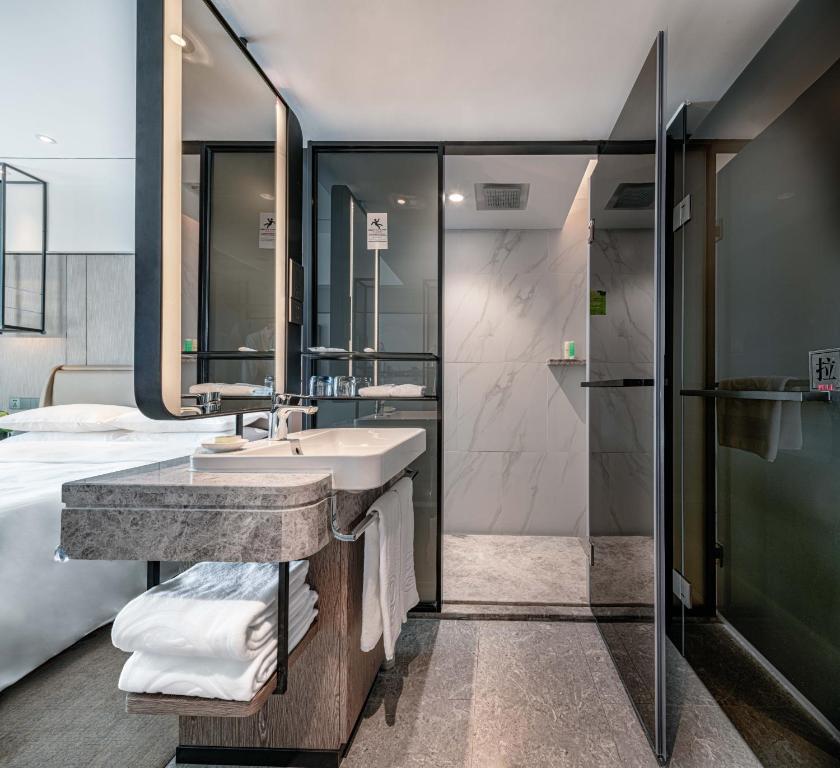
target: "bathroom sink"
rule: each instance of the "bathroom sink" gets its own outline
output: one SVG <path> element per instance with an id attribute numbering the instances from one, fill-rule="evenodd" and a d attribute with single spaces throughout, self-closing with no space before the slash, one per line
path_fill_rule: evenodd
<path id="1" fill-rule="evenodd" d="M 380 487 L 422 454 L 426 448 L 426 431 L 420 428 L 326 428 L 309 430 L 289 434 L 289 441 L 254 441 L 242 450 L 226 453 L 213 453 L 200 449 L 192 455 L 191 464 L 193 470 L 212 472 L 297 472 L 328 471 L 333 473 L 333 487 L 338 490 L 364 490 Z"/>

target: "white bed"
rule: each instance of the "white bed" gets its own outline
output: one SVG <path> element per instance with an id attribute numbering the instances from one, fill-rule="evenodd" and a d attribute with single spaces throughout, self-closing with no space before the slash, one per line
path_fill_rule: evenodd
<path id="1" fill-rule="evenodd" d="M 60 535 L 61 485 L 65 482 L 188 455 L 199 441 L 214 434 L 189 432 L 161 433 L 135 432 L 46 433 L 31 432 L 0 440 L 0 626 L 0 691 L 7 687 L 96 628 L 110 622 L 123 605 L 145 588 L 146 563 L 75 561 L 59 563 L 53 557 Z M 42 396 L 42 405 L 95 402 L 116 405 L 133 405 L 131 370 L 123 368 L 61 368 L 54 370 Z"/>

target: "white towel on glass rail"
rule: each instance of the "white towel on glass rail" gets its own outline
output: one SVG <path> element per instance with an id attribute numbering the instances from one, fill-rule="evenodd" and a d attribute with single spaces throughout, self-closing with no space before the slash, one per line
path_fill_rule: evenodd
<path id="1" fill-rule="evenodd" d="M 414 567 L 414 516 L 412 496 L 413 483 L 409 478 L 403 478 L 373 504 L 369 511 L 378 513 L 376 521 L 369 526 L 365 533 L 362 630 L 360 648 L 365 652 L 373 650 L 382 636 L 386 659 L 393 659 L 396 643 L 408 611 L 419 602 Z"/>

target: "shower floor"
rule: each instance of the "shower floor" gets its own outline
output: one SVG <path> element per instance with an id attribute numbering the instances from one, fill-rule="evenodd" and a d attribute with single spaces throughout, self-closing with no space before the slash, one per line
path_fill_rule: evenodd
<path id="1" fill-rule="evenodd" d="M 507 604 L 511 606 L 582 607 L 588 606 L 586 554 L 580 539 L 573 537 L 502 535 L 473 535 L 445 534 L 443 538 L 443 574 L 442 591 L 444 603 L 468 606 L 472 604 Z"/>

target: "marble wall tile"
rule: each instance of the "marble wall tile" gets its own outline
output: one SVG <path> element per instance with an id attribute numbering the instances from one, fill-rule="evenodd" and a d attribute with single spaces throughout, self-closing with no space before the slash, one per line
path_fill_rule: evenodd
<path id="1" fill-rule="evenodd" d="M 464 364 L 456 363 L 447 363 L 443 372 L 443 442 L 444 450 L 457 450 L 458 384 L 459 369 Z"/>
<path id="2" fill-rule="evenodd" d="M 586 328 L 586 277 L 584 272 L 568 273 L 519 273 L 499 277 L 499 292 L 504 320 L 502 335 L 505 350 L 503 359 L 507 361 L 524 361 L 544 363 L 547 358 L 562 356 L 564 340 L 575 340 L 580 350 L 585 346 Z"/>
<path id="3" fill-rule="evenodd" d="M 610 273 L 652 275 L 654 256 L 654 234 L 652 229 L 618 229 L 608 230 L 598 228 L 594 233 L 591 254 L 591 268 L 594 274 Z"/>
<path id="4" fill-rule="evenodd" d="M 653 358 L 654 321 L 653 317 L 654 289 L 652 276 L 644 276 L 633 274 L 613 274 L 599 275 L 593 272 L 590 277 L 591 290 L 606 290 L 606 315 L 591 317 L 590 338 L 590 359 L 605 362 L 651 362 Z"/>
<path id="5" fill-rule="evenodd" d="M 498 279 L 490 274 L 447 273 L 444 290 L 444 359 L 448 362 L 500 362 L 504 360 L 504 330 L 505 316 L 503 300 Z"/>
<path id="6" fill-rule="evenodd" d="M 487 532 L 501 514 L 501 483 L 503 454 L 495 452 L 477 452 L 445 451 L 444 456 L 443 501 L 444 506 L 443 525 L 445 532 L 476 533 Z"/>
<path id="7" fill-rule="evenodd" d="M 579 535 L 585 528 L 586 490 L 586 435 L 585 392 L 580 387 L 584 369 L 547 369 L 545 359 L 562 355 L 564 340 L 576 341 L 578 356 L 586 357 L 587 314 L 588 198 L 582 193 L 575 201 L 561 230 L 448 231 L 445 246 L 444 320 L 445 451 L 456 454 L 449 459 L 450 472 L 444 480 L 445 530 L 454 533 L 530 533 L 552 535 Z M 479 511 L 454 508 L 467 502 L 464 489 L 480 482 L 500 495 L 486 498 Z M 471 459 L 465 453 L 480 454 Z"/>
<path id="8" fill-rule="evenodd" d="M 591 536 L 624 535 L 652 535 L 653 523 L 653 470 L 652 455 L 648 453 L 600 453 L 594 452 L 589 454 L 589 471 L 590 475 L 589 504 L 594 513 L 590 516 Z"/>
<path id="9" fill-rule="evenodd" d="M 463 451 L 544 451 L 546 447 L 546 384 L 543 365 L 527 363 L 477 363 L 462 366 L 459 371 L 458 386 L 457 447 Z"/>
<path id="10" fill-rule="evenodd" d="M 550 535 L 559 530 L 570 532 L 566 535 L 583 535 L 586 528 L 586 457 L 583 452 L 563 453 L 509 452 L 503 454 L 501 513 L 492 528 L 492 533 L 509 534 Z"/>
<path id="11" fill-rule="evenodd" d="M 547 421 L 547 450 L 557 452 L 582 452 L 586 450 L 587 436 L 586 391 L 581 385 L 586 375 L 586 367 L 567 367 L 556 366 L 546 367 Z"/>
<path id="12" fill-rule="evenodd" d="M 445 252 L 445 270 L 447 277 L 451 274 L 504 274 L 542 271 L 547 268 L 549 259 L 549 230 L 451 230 L 446 233 Z"/>

